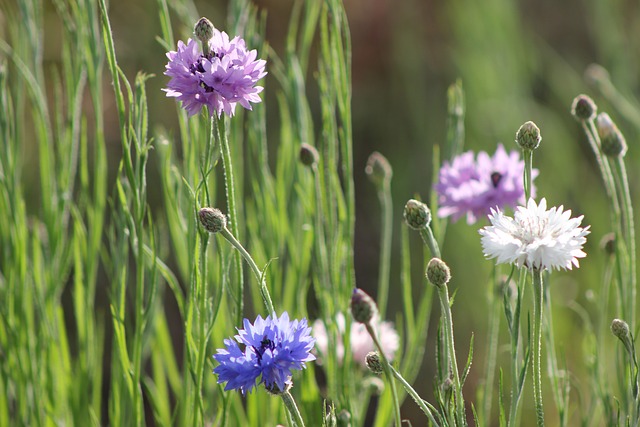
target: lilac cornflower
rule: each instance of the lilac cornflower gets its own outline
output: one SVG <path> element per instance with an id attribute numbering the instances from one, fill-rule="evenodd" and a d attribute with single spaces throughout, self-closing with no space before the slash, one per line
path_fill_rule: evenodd
<path id="1" fill-rule="evenodd" d="M 253 109 L 250 103 L 262 102 L 259 94 L 264 88 L 260 86 L 255 86 L 256 82 L 266 75 L 265 69 L 266 61 L 257 58 L 257 50 L 248 51 L 243 38 L 237 37 L 230 40 L 228 35 L 213 28 L 213 36 L 208 41 L 208 53 L 204 54 L 196 40 L 189 38 L 186 44 L 179 40 L 177 51 L 171 51 L 166 54 L 169 60 L 164 74 L 171 78 L 165 90 L 168 97 L 173 97 L 182 102 L 182 106 L 190 116 L 197 114 L 204 106 L 208 107 L 210 115 L 217 114 L 219 118 L 223 112 L 231 117 L 235 114 L 236 103 L 249 110 Z"/>
<path id="2" fill-rule="evenodd" d="M 502 144 L 498 144 L 495 154 L 491 157 L 485 152 L 479 152 L 476 160 L 472 151 L 468 151 L 454 158 L 451 163 L 445 161 L 439 172 L 438 181 L 434 187 L 438 194 L 439 207 L 438 212 L 439 217 L 451 217 L 454 222 L 466 214 L 468 224 L 474 224 L 479 217 L 487 216 L 492 208 L 503 209 L 507 207 L 515 208 L 518 204 L 524 202 L 524 186 L 523 181 L 524 161 L 520 159 L 520 152 L 515 150 L 507 153 Z M 538 175 L 538 169 L 532 169 L 532 179 Z M 535 189 L 532 184 L 531 193 L 534 198 Z"/>
<path id="3" fill-rule="evenodd" d="M 307 319 L 290 321 L 288 313 L 284 312 L 279 319 L 275 314 L 264 319 L 259 315 L 253 324 L 246 318 L 243 322 L 244 329 L 239 329 L 235 339 L 224 339 L 226 349 L 218 349 L 214 359 L 221 364 L 212 371 L 218 375 L 218 383 L 227 382 L 225 390 L 239 389 L 244 394 L 251 391 L 257 384 L 263 383 L 268 391 L 275 393 L 285 392 L 291 385 L 291 369 L 302 370 L 305 366 L 305 362 L 316 360 L 311 351 L 314 346 L 315 340 L 310 334 L 312 329 L 307 326 Z"/>

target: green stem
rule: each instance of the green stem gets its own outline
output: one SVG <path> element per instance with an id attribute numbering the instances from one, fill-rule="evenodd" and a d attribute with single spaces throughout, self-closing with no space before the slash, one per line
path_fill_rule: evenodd
<path id="1" fill-rule="evenodd" d="M 400 410 L 400 406 L 395 383 L 390 364 L 385 355 L 384 350 L 379 341 L 376 333 L 370 323 L 365 323 L 366 328 L 373 341 L 381 359 L 384 372 L 391 389 L 393 408 L 394 406 L 394 412 L 396 427 L 401 427 L 402 425 Z"/>
<path id="2" fill-rule="evenodd" d="M 532 166 L 533 150 L 523 150 L 524 164 L 525 165 L 524 170 L 524 181 L 525 203 L 529 203 L 528 202 L 531 192 L 531 178 Z"/>
<path id="3" fill-rule="evenodd" d="M 281 394 L 282 399 L 287 409 L 293 420 L 296 427 L 304 427 L 305 425 L 301 415 L 293 397 L 289 391 L 285 391 L 285 392 Z"/>
<path id="4" fill-rule="evenodd" d="M 484 425 L 490 425 L 492 402 L 497 354 L 500 317 L 500 302 L 496 295 L 496 291 L 499 279 L 495 277 L 495 266 L 494 268 L 494 288 L 490 290 L 489 302 L 490 308 L 488 340 L 488 349 L 487 360 L 483 398 L 484 400 L 483 411 Z"/>
<path id="5" fill-rule="evenodd" d="M 435 408 L 422 399 L 416 391 L 403 377 L 393 366 L 389 365 L 391 372 L 395 377 L 403 386 L 408 393 L 427 416 L 431 422 L 435 427 L 439 427 L 438 423 L 434 417 L 432 411 L 437 412 Z"/>
<path id="6" fill-rule="evenodd" d="M 629 301 L 629 313 L 630 317 L 628 319 L 631 330 L 635 330 L 635 313 L 637 288 L 636 267 L 636 250 L 635 237 L 634 216 L 626 168 L 622 157 L 617 157 L 615 164 L 616 168 L 614 176 L 616 184 L 621 194 L 621 208 L 625 226 L 627 246 L 629 257 L 629 286 L 630 290 Z"/>
<path id="7" fill-rule="evenodd" d="M 275 313 L 275 311 L 271 297 L 266 284 L 266 279 L 251 256 L 230 231 L 228 228 L 224 227 L 220 232 L 224 238 L 228 240 L 238 251 L 241 256 L 246 260 L 260 285 L 260 290 L 262 298 L 269 315 Z"/>
<path id="8" fill-rule="evenodd" d="M 381 204 L 382 216 L 381 248 L 378 283 L 378 306 L 381 318 L 384 320 L 388 301 L 390 273 L 391 246 L 392 240 L 393 216 L 393 206 L 389 180 L 388 179 L 379 187 L 378 196 Z"/>
<path id="9" fill-rule="evenodd" d="M 438 244 L 430 227 L 428 226 L 420 229 L 420 234 L 425 244 L 429 249 L 431 253 L 432 257 L 441 258 L 441 256 Z"/>
<path id="10" fill-rule="evenodd" d="M 225 116 L 218 118 L 215 113 L 213 116 L 216 121 L 222 156 L 225 181 L 225 189 L 227 201 L 227 207 L 231 232 L 235 236 L 239 236 L 238 225 L 238 219 L 236 207 L 232 161 L 229 143 L 227 136 L 225 125 Z M 235 268 L 238 275 L 237 280 L 237 284 L 238 288 L 236 296 L 236 323 L 240 324 L 243 316 L 244 290 L 243 269 L 240 254 L 234 252 L 234 258 Z"/>
<path id="11" fill-rule="evenodd" d="M 522 270 L 519 276 L 516 305 L 510 327 L 511 345 L 511 377 L 512 381 L 511 392 L 510 413 L 508 423 L 508 427 L 516 426 L 517 422 L 519 404 L 526 374 L 522 376 L 522 385 L 520 379 L 518 362 L 520 324 L 521 301 L 521 296 L 524 290 L 526 283 L 526 275 Z"/>
<path id="12" fill-rule="evenodd" d="M 535 402 L 537 426 L 539 427 L 544 426 L 544 415 L 542 397 L 541 368 L 541 330 L 543 306 L 543 288 L 542 271 L 538 269 L 533 269 L 534 313 L 534 325 L 533 348 L 533 375 L 534 397 Z"/>
<path id="13" fill-rule="evenodd" d="M 445 328 L 446 350 L 446 356 L 453 375 L 453 382 L 455 394 L 456 411 L 459 425 L 466 425 L 466 416 L 465 412 L 464 401 L 457 363 L 456 356 L 453 329 L 453 324 L 447 285 L 438 286 L 438 291 L 441 305 L 444 328 Z"/>

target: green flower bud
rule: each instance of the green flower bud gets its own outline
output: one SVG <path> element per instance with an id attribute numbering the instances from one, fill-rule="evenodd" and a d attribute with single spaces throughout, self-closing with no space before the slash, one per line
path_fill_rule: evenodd
<path id="1" fill-rule="evenodd" d="M 207 231 L 211 233 L 216 233 L 226 228 L 226 217 L 219 209 L 215 208 L 206 207 L 201 209 L 198 214 L 200 222 Z"/>
<path id="2" fill-rule="evenodd" d="M 351 302 L 351 310 L 354 320 L 359 323 L 368 324 L 377 312 L 377 306 L 374 300 L 367 294 L 359 288 L 355 288 L 352 295 Z"/>
<path id="3" fill-rule="evenodd" d="M 630 339 L 630 332 L 629 325 L 624 321 L 620 319 L 614 319 L 611 324 L 610 328 L 613 335 L 619 338 L 623 343 Z"/>
<path id="4" fill-rule="evenodd" d="M 624 157 L 627 150 L 627 145 L 624 137 L 607 113 L 599 113 L 596 119 L 597 130 L 601 141 L 601 149 L 604 154 L 610 157 Z"/>
<path id="5" fill-rule="evenodd" d="M 306 166 L 312 166 L 318 163 L 319 158 L 319 154 L 316 148 L 306 143 L 302 143 L 300 147 L 299 156 L 300 162 Z"/>
<path id="6" fill-rule="evenodd" d="M 337 426 L 340 427 L 350 427 L 351 425 L 351 417 L 352 419 L 350 412 L 345 409 L 343 409 L 338 413 L 337 418 Z"/>
<path id="7" fill-rule="evenodd" d="M 591 98 L 586 95 L 578 95 L 573 101 L 571 109 L 572 115 L 578 120 L 583 121 L 592 120 L 596 115 L 597 111 L 597 107 L 595 103 Z"/>
<path id="8" fill-rule="evenodd" d="M 380 186 L 391 180 L 393 172 L 392 173 L 392 168 L 385 156 L 378 152 L 373 152 L 369 157 L 365 169 L 365 173 L 376 186 Z"/>
<path id="9" fill-rule="evenodd" d="M 445 262 L 438 258 L 432 258 L 429 262 L 426 271 L 426 276 L 428 281 L 439 288 L 445 285 L 450 281 L 451 277 L 450 269 Z"/>
<path id="10" fill-rule="evenodd" d="M 431 212 L 427 205 L 414 199 L 410 199 L 406 204 L 404 210 L 404 219 L 408 226 L 415 230 L 419 230 L 428 226 L 431 221 Z"/>
<path id="11" fill-rule="evenodd" d="M 195 25 L 194 30 L 195 35 L 197 39 L 201 41 L 204 45 L 208 45 L 208 41 L 213 37 L 214 29 L 214 25 L 205 17 L 201 17 Z"/>
<path id="12" fill-rule="evenodd" d="M 516 137 L 516 143 L 524 150 L 531 151 L 537 149 L 541 141 L 541 136 L 539 128 L 532 121 L 528 121 L 521 126 L 517 132 Z"/>
<path id="13" fill-rule="evenodd" d="M 607 255 L 611 256 L 615 254 L 616 246 L 616 242 L 615 233 L 611 232 L 604 235 L 600 242 L 600 247 Z"/>
<path id="14" fill-rule="evenodd" d="M 370 352 L 366 355 L 365 360 L 366 365 L 370 371 L 377 375 L 381 375 L 384 370 L 381 359 L 379 353 L 374 351 L 375 352 Z"/>

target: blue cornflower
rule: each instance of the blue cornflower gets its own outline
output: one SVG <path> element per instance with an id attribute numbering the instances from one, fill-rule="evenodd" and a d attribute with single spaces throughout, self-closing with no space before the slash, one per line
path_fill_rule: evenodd
<path id="1" fill-rule="evenodd" d="M 316 340 L 310 335 L 311 331 L 306 319 L 290 321 L 288 313 L 284 312 L 279 319 L 275 314 L 264 319 L 259 315 L 253 324 L 246 318 L 243 322 L 244 329 L 239 329 L 235 339 L 224 339 L 226 349 L 218 349 L 214 359 L 221 364 L 212 371 L 218 375 L 218 383 L 227 382 L 225 390 L 239 389 L 243 394 L 249 392 L 258 384 L 264 383 L 268 391 L 279 392 L 285 391 L 291 384 L 291 369 L 302 370 L 305 366 L 305 362 L 316 360 L 311 353 Z"/>

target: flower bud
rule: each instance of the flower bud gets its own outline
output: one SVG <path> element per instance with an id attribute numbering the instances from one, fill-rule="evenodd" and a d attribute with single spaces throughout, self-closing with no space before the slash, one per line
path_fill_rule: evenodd
<path id="1" fill-rule="evenodd" d="M 215 208 L 206 207 L 201 209 L 198 214 L 200 222 L 207 231 L 211 233 L 216 233 L 226 228 L 226 217 L 219 209 Z"/>
<path id="2" fill-rule="evenodd" d="M 419 230 L 428 226 L 431 221 L 431 212 L 427 205 L 414 199 L 410 199 L 406 204 L 404 210 L 404 219 L 408 226 L 415 230 Z"/>
<path id="3" fill-rule="evenodd" d="M 392 168 L 385 156 L 378 152 L 373 152 L 369 157 L 365 168 L 365 172 L 368 177 L 376 186 L 380 186 L 391 180 L 393 172 L 392 173 Z"/>
<path id="4" fill-rule="evenodd" d="M 450 269 L 445 262 L 438 258 L 432 258 L 429 262 L 426 271 L 426 276 L 428 281 L 439 288 L 445 285 L 450 281 L 451 277 Z"/>
<path id="5" fill-rule="evenodd" d="M 600 242 L 600 247 L 607 255 L 611 256 L 615 254 L 616 246 L 616 240 L 615 233 L 611 232 L 604 235 Z"/>
<path id="6" fill-rule="evenodd" d="M 630 331 L 629 326 L 624 320 L 618 319 L 614 319 L 611 324 L 610 328 L 613 335 L 619 338 L 624 343 L 630 339 Z"/>
<path id="7" fill-rule="evenodd" d="M 343 409 L 338 413 L 337 418 L 337 426 L 340 427 L 347 427 L 351 426 L 351 417 L 352 419 L 350 412 L 345 409 Z"/>
<path id="8" fill-rule="evenodd" d="M 370 371 L 377 375 L 381 375 L 384 371 L 381 359 L 379 353 L 374 351 L 375 352 L 370 352 L 366 355 L 365 360 L 366 365 Z"/>
<path id="9" fill-rule="evenodd" d="M 528 121 L 521 126 L 517 132 L 516 137 L 516 143 L 524 150 L 531 151 L 537 149 L 541 141 L 541 136 L 539 128 L 532 121 Z"/>
<path id="10" fill-rule="evenodd" d="M 598 64 L 589 64 L 584 73 L 585 80 L 589 84 L 597 87 L 609 82 L 610 82 L 610 77 L 608 72 L 605 68 Z"/>
<path id="11" fill-rule="evenodd" d="M 624 157 L 627 150 L 627 145 L 624 137 L 607 113 L 599 113 L 596 119 L 597 130 L 601 141 L 601 149 L 604 154 L 610 157 Z"/>
<path id="12" fill-rule="evenodd" d="M 306 166 L 312 166 L 317 164 L 319 158 L 319 154 L 316 148 L 306 143 L 302 143 L 300 147 L 299 158 L 302 164 Z"/>
<path id="13" fill-rule="evenodd" d="M 377 307 L 375 301 L 367 294 L 359 288 L 355 288 L 352 295 L 351 302 L 351 309 L 352 315 L 355 321 L 360 323 L 367 324 L 369 323 L 377 311 Z"/>
<path id="14" fill-rule="evenodd" d="M 204 45 L 208 45 L 208 41 L 213 37 L 214 29 L 214 25 L 205 17 L 201 17 L 195 25 L 194 30 L 195 35 L 197 39 L 201 41 Z"/>
<path id="15" fill-rule="evenodd" d="M 589 96 L 585 95 L 578 95 L 573 101 L 571 109 L 572 115 L 578 120 L 583 121 L 592 120 L 596 115 L 597 111 L 597 107 L 595 103 Z"/>

